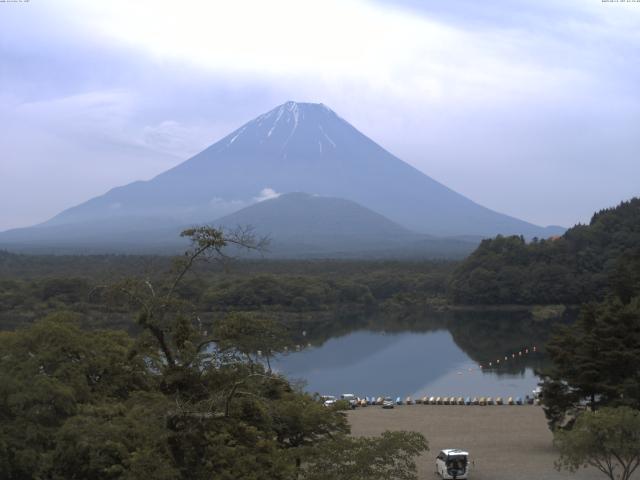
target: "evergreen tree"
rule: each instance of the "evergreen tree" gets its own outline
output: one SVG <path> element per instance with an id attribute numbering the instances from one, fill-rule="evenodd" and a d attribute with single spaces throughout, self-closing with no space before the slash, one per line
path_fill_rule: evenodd
<path id="1" fill-rule="evenodd" d="M 586 407 L 595 410 L 603 406 L 628 406 L 640 409 L 640 297 L 625 304 L 615 297 L 605 302 L 585 306 L 578 321 L 573 326 L 560 328 L 545 347 L 553 366 L 543 374 L 542 393 L 546 416 L 552 429 L 571 423 L 578 412 Z"/>

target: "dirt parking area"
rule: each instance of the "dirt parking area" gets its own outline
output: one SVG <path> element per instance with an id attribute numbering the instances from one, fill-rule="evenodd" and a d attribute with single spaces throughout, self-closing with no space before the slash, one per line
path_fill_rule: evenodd
<path id="1" fill-rule="evenodd" d="M 574 474 L 555 471 L 554 462 L 559 456 L 552 446 L 552 437 L 540 406 L 457 406 L 409 405 L 386 410 L 378 406 L 370 406 L 351 411 L 347 415 L 354 435 L 376 435 L 386 430 L 413 430 L 424 434 L 429 443 L 430 451 L 418 458 L 419 479 L 434 479 L 439 478 L 435 473 L 435 457 L 442 448 L 458 448 L 468 450 L 474 463 L 469 474 L 469 480 L 491 480 L 514 479 L 525 480 L 568 479 L 590 480 L 605 479 L 604 475 L 595 469 L 584 469 Z"/>

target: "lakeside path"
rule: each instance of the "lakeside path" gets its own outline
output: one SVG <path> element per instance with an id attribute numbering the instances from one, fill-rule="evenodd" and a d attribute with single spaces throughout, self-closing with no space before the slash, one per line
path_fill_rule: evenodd
<path id="1" fill-rule="evenodd" d="M 545 480 L 550 479 L 603 480 L 606 476 L 594 469 L 583 469 L 574 474 L 556 471 L 553 465 L 558 456 L 552 445 L 552 435 L 548 429 L 542 408 L 537 406 L 453 406 L 412 405 L 408 406 L 397 406 L 393 409 L 385 410 L 378 406 L 370 406 L 347 412 L 353 435 L 360 436 L 377 435 L 386 430 L 413 430 L 424 434 L 428 441 L 430 450 L 418 459 L 419 479 L 440 479 L 435 473 L 435 457 L 442 448 L 459 448 L 468 450 L 475 464 L 470 473 L 469 480 Z"/>

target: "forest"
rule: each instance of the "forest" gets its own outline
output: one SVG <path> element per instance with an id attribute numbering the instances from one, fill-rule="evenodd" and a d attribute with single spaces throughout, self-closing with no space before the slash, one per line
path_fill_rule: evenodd
<path id="1" fill-rule="evenodd" d="M 199 312 L 257 311 L 285 316 L 304 317 L 368 312 L 387 309 L 399 305 L 442 304 L 445 300 L 447 279 L 455 263 L 442 261 L 397 262 L 385 261 L 263 261 L 235 261 L 204 263 L 195 266 L 179 287 L 180 293 L 190 298 Z M 129 311 L 120 304 L 108 301 L 95 287 L 133 276 L 151 279 L 163 277 L 172 268 L 171 259 L 165 257 L 121 256 L 52 256 L 38 257 L 0 252 L 0 329 L 12 329 L 60 309 L 86 314 L 90 326 L 131 328 Z"/>
<path id="2" fill-rule="evenodd" d="M 0 332 L 0 468 L 4 479 L 57 479 L 80 478 L 103 479 L 297 479 L 318 480 L 324 478 L 416 479 L 415 457 L 429 448 L 426 439 L 419 433 L 397 431 L 370 438 L 351 438 L 343 404 L 327 407 L 256 358 L 259 350 L 271 355 L 283 350 L 289 342 L 287 328 L 271 319 L 234 312 L 224 316 L 211 326 L 204 325 L 191 298 L 200 299 L 182 282 L 201 260 L 221 260 L 223 246 L 237 241 L 251 247 L 252 238 L 228 238 L 214 229 L 204 227 L 185 232 L 193 241 L 193 248 L 177 259 L 163 275 L 122 278 L 91 286 L 81 280 L 33 283 L 22 279 L 12 290 L 4 289 L 4 304 L 15 308 L 31 297 L 42 306 L 41 316 L 13 331 Z M 99 294 L 106 304 L 119 304 L 137 332 L 99 327 L 90 318 L 94 312 L 83 312 L 85 295 Z M 319 299 L 324 302 L 352 301 L 360 292 L 342 297 L 340 286 Z M 290 302 L 289 297 L 273 297 L 273 302 Z M 76 305 L 76 311 L 65 311 L 64 305 Z M 22 300 L 14 296 L 30 292 Z"/>
<path id="3" fill-rule="evenodd" d="M 640 409 L 640 390 L 637 379 L 640 278 L 640 201 L 635 199 L 594 215 L 589 225 L 578 225 L 557 238 L 526 242 L 521 236 L 486 239 L 466 261 L 234 261 L 223 254 L 227 242 L 251 244 L 252 238 L 231 238 L 206 226 L 185 232 L 194 244 L 184 256 L 172 259 L 152 256 L 31 256 L 0 252 L 0 470 L 13 479 L 48 478 L 169 478 L 319 479 L 323 478 L 416 479 L 415 457 L 428 448 L 427 439 L 413 432 L 388 432 L 373 438 L 352 438 L 340 403 L 332 409 L 270 369 L 268 355 L 282 352 L 301 340 L 300 331 L 310 332 L 306 340 L 316 343 L 354 328 L 422 330 L 448 328 L 456 342 L 477 362 L 504 349 L 505 342 L 544 341 L 551 329 L 554 333 L 546 348 L 548 361 L 535 364 L 542 378 L 544 411 L 563 453 L 563 462 L 573 469 L 571 428 L 582 421 L 585 404 L 617 416 Z M 579 310 L 578 320 L 568 325 L 564 317 Z M 267 351 L 267 363 L 257 357 Z M 502 314 L 487 315 L 492 307 Z M 499 309 L 520 304 L 521 309 Z"/>
<path id="4" fill-rule="evenodd" d="M 534 239 L 528 243 L 523 237 L 514 236 L 508 237 L 500 236 L 482 241 L 478 248 L 452 272 L 448 290 L 448 297 L 453 303 L 480 305 L 515 304 L 556 304 L 575 305 L 594 300 L 602 300 L 611 290 L 627 300 L 640 287 L 640 198 L 634 198 L 613 208 L 602 210 L 594 214 L 588 225 L 576 225 L 561 236 L 547 239 Z"/>

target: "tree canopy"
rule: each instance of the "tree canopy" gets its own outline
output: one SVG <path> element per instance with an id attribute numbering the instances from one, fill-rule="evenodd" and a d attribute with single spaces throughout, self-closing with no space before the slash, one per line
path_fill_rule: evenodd
<path id="1" fill-rule="evenodd" d="M 595 213 L 588 225 L 576 225 L 560 237 L 527 241 L 522 237 L 512 236 L 483 240 L 478 248 L 455 269 L 449 285 L 449 296 L 455 303 L 466 304 L 579 304 L 595 300 L 603 300 L 612 289 L 620 296 L 630 298 L 632 291 L 623 292 L 619 289 L 640 291 L 640 229 L 640 198 L 634 198 L 615 207 Z"/>
<path id="2" fill-rule="evenodd" d="M 193 248 L 175 262 L 173 270 L 158 282 L 143 275 L 99 288 L 112 302 L 129 304 L 127 310 L 136 307 L 139 333 L 135 336 L 125 331 L 81 329 L 82 317 L 76 313 L 55 313 L 26 328 L 0 334 L 0 468 L 4 478 L 13 480 L 87 478 L 96 479 L 236 479 L 265 480 L 318 478 L 315 466 L 335 462 L 336 479 L 352 479 L 354 471 L 371 472 L 371 478 L 415 479 L 415 457 L 428 447 L 420 434 L 394 433 L 371 439 L 351 439 L 345 413 L 336 408 L 326 407 L 311 396 L 291 386 L 285 377 L 272 373 L 255 355 L 258 349 L 275 352 L 283 345 L 277 325 L 255 316 L 229 315 L 208 331 L 181 286 L 194 264 L 205 258 L 224 259 L 224 247 L 230 243 L 254 249 L 256 245 L 250 236 L 225 236 L 224 232 L 204 227 L 184 232 L 193 239 Z M 338 447 L 342 456 L 334 455 Z"/>
<path id="3" fill-rule="evenodd" d="M 561 455 L 555 467 L 575 472 L 581 467 L 592 466 L 604 473 L 611 480 L 629 480 L 640 464 L 640 411 L 626 407 L 604 408 L 595 412 L 585 412 L 579 417 L 571 430 L 561 430 L 555 433 L 554 442 Z"/>
<path id="4" fill-rule="evenodd" d="M 552 366 L 543 372 L 542 393 L 545 412 L 552 429 L 565 425 L 587 406 L 593 410 L 605 406 L 628 406 L 640 409 L 640 309 L 640 296 L 625 304 L 616 297 L 600 304 L 590 304 L 585 306 L 578 321 L 569 326 L 559 327 L 545 347 Z"/>

